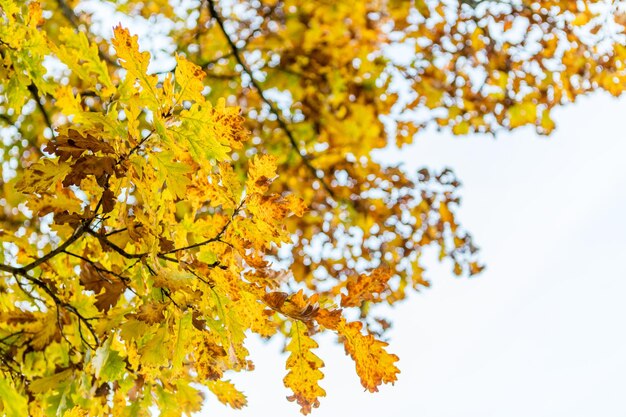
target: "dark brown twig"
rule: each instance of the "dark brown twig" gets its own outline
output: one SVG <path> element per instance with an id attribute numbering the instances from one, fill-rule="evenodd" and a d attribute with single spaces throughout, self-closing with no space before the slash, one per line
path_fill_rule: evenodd
<path id="1" fill-rule="evenodd" d="M 268 99 L 263 89 L 254 77 L 253 73 L 244 61 L 241 55 L 241 51 L 235 44 L 226 30 L 224 25 L 224 21 L 216 9 L 214 0 L 208 0 L 207 5 L 210 15 L 216 22 L 224 36 L 237 62 L 242 68 L 243 72 L 247 74 L 253 87 L 254 87 L 264 103 L 268 106 L 270 110 L 275 116 L 279 125 L 287 136 L 292 147 L 300 157 L 307 168 L 317 180 L 319 180 L 324 188 L 332 198 L 336 200 L 334 192 L 328 183 L 324 180 L 323 175 L 318 175 L 318 170 L 311 163 L 305 152 L 300 149 L 296 140 L 288 125 L 284 120 L 279 110 L 273 102 Z"/>
<path id="2" fill-rule="evenodd" d="M 31 94 L 36 103 L 36 104 L 42 115 L 46 124 L 49 128 L 53 137 L 55 136 L 54 129 L 52 125 L 51 119 L 41 100 L 41 96 L 38 89 L 34 84 L 30 84 L 27 88 Z"/>
<path id="3" fill-rule="evenodd" d="M 72 305 L 60 299 L 58 295 L 41 280 L 31 276 L 25 271 L 18 270 L 14 273 L 23 277 L 33 284 L 35 286 L 39 288 L 49 296 L 57 307 L 61 307 L 72 314 L 78 319 L 79 323 L 78 329 L 81 334 L 81 339 L 89 348 L 94 349 L 100 344 L 99 339 L 93 327 L 89 322 L 89 320 L 85 317 Z M 95 346 L 89 343 L 82 333 L 82 326 L 86 326 L 95 342 Z"/>
<path id="4" fill-rule="evenodd" d="M 79 18 L 76 14 L 67 4 L 64 0 L 56 0 L 59 7 L 63 15 L 68 21 L 76 31 L 80 31 L 79 22 Z M 119 67 L 119 64 L 112 58 L 101 50 L 98 45 L 98 54 L 101 59 L 110 65 L 115 67 Z M 89 39 L 89 33 L 86 33 Z"/>

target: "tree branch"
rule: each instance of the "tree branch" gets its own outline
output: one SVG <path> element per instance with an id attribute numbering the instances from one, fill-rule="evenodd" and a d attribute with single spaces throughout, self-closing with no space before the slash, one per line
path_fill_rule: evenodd
<path id="1" fill-rule="evenodd" d="M 31 84 L 27 87 L 35 101 L 37 106 L 41 113 L 43 117 L 45 122 L 49 128 L 53 137 L 55 136 L 54 130 L 51 121 L 50 117 L 47 111 L 41 102 L 41 97 L 37 88 L 34 84 Z"/>
<path id="2" fill-rule="evenodd" d="M 93 327 L 89 322 L 89 319 L 85 318 L 74 306 L 60 299 L 58 295 L 41 280 L 31 276 L 25 271 L 17 270 L 14 275 L 19 275 L 25 278 L 34 285 L 42 290 L 51 298 L 56 306 L 64 308 L 67 311 L 76 316 L 79 321 L 79 332 L 81 332 L 81 339 L 89 348 L 94 349 L 100 344 L 99 339 Z M 87 328 L 95 341 L 95 346 L 91 345 L 82 335 L 81 324 Z"/>
<path id="3" fill-rule="evenodd" d="M 79 18 L 76 14 L 67 4 L 64 0 L 56 0 L 59 7 L 61 11 L 64 16 L 76 31 L 80 31 L 79 22 Z M 101 50 L 98 45 L 98 54 L 101 59 L 110 65 L 119 68 L 120 66 L 115 60 Z M 89 33 L 85 34 L 89 37 Z M 89 40 L 93 42 L 90 38 Z"/>
<path id="4" fill-rule="evenodd" d="M 131 281 L 129 278 L 115 272 L 102 267 L 92 260 L 83 256 L 67 251 L 63 251 L 63 253 L 81 260 L 86 263 L 92 266 L 98 273 L 102 280 L 110 284 L 114 283 L 104 274 L 108 274 L 118 278 L 125 288 L 137 295 L 136 291 L 131 287 L 127 284 Z"/>
<path id="5" fill-rule="evenodd" d="M 85 229 L 89 227 L 91 220 L 89 220 L 80 225 L 75 231 L 74 234 L 58 247 L 42 257 L 36 260 L 22 268 L 25 272 L 30 270 L 34 268 L 47 261 L 58 254 L 65 251 L 68 247 L 76 241 L 85 233 Z"/>
<path id="6" fill-rule="evenodd" d="M 86 231 L 89 234 L 93 236 L 103 243 L 108 247 L 122 256 L 128 259 L 140 259 L 149 254 L 147 253 L 131 254 L 126 251 L 107 239 L 105 235 L 99 235 L 97 232 L 90 228 L 87 228 Z"/>
<path id="7" fill-rule="evenodd" d="M 172 250 L 157 253 L 156 256 L 161 259 L 171 262 L 177 263 L 180 262 L 176 259 L 168 256 L 170 254 L 199 247 L 214 242 L 221 242 L 225 244 L 229 243 L 221 240 L 221 239 L 234 218 L 244 205 L 245 198 L 234 211 L 227 223 L 222 228 L 217 235 L 204 241 L 183 247 L 171 249 Z M 139 260 L 149 255 L 149 252 L 137 253 L 129 253 L 108 239 L 109 234 L 99 234 L 94 230 L 88 227 L 83 230 L 98 239 L 103 244 L 122 256 L 127 259 L 137 259 Z M 75 255 L 71 253 L 65 252 L 74 256 L 79 257 L 79 255 Z"/>
<path id="8" fill-rule="evenodd" d="M 228 221 L 222 228 L 217 235 L 212 238 L 208 239 L 204 241 L 180 248 L 176 248 L 166 252 L 161 253 L 164 255 L 181 251 L 195 248 L 206 245 L 206 244 L 214 242 L 220 242 L 223 235 L 226 231 L 229 226 L 242 207 L 245 202 L 245 199 L 240 202 L 240 203 L 233 213 Z"/>
<path id="9" fill-rule="evenodd" d="M 8 272 L 14 274 L 23 275 L 27 272 L 33 269 L 52 258 L 58 254 L 65 251 L 68 247 L 79 239 L 83 235 L 90 224 L 91 220 L 87 220 L 75 229 L 74 233 L 64 242 L 56 248 L 40 258 L 39 258 L 23 267 L 15 267 L 8 265 L 0 264 L 0 271 Z"/>
<path id="10" fill-rule="evenodd" d="M 102 203 L 102 195 L 97 204 L 92 217 L 83 221 L 75 230 L 71 237 L 59 246 L 42 257 L 23 267 L 15 267 L 8 265 L 0 264 L 0 271 L 8 272 L 12 274 L 21 274 L 33 269 L 62 252 L 65 252 L 68 247 L 75 242 L 87 232 L 94 232 L 90 227 L 91 223 L 97 216 Z M 116 162 L 116 165 L 120 164 L 140 148 L 140 146 L 148 140 L 154 132 L 152 131 L 144 138 L 124 156 Z M 35 89 L 30 91 L 38 98 L 38 92 L 32 83 L 31 85 Z M 130 258 L 139 258 L 139 256 L 134 256 L 126 253 L 125 257 Z M 41 105 L 44 115 L 48 121 L 47 114 Z M 109 245 L 115 250 L 115 245 L 107 241 Z M 117 251 L 125 252 L 117 246 Z M 101 238 L 101 236 L 96 235 L 96 237 Z M 39 100 L 35 100 L 40 104 Z"/>
<path id="11" fill-rule="evenodd" d="M 279 110 L 272 101 L 267 98 L 263 89 L 255 79 L 252 72 L 242 58 L 240 49 L 235 44 L 229 35 L 225 28 L 223 19 L 219 14 L 216 9 L 214 0 L 208 0 L 207 5 L 211 17 L 215 20 L 224 36 L 237 62 L 248 76 L 252 85 L 257 91 L 262 100 L 269 108 L 271 112 L 276 116 L 279 126 L 286 134 L 292 147 L 298 154 L 309 171 L 313 174 L 314 178 L 318 179 L 324 188 L 333 199 L 336 199 L 334 192 L 327 182 L 324 180 L 323 175 L 319 175 L 317 169 L 311 163 L 305 152 L 300 149 L 293 134 L 284 120 Z"/>

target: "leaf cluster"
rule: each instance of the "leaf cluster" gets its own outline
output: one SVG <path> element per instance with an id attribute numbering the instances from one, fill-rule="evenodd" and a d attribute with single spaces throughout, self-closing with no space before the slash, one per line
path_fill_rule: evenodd
<path id="1" fill-rule="evenodd" d="M 164 58 L 158 44 L 147 47 L 122 24 L 108 32 L 97 29 L 99 16 L 76 0 L 0 1 L 0 120 L 3 124 L 0 230 L 0 413 L 10 416 L 147 415 L 155 405 L 165 417 L 200 411 L 206 390 L 235 409 L 246 405 L 246 397 L 229 381 L 229 374 L 255 368 L 245 342 L 251 333 L 284 340 L 287 356 L 284 383 L 305 415 L 320 404 L 324 363 L 316 354 L 318 332 L 334 333 L 352 359 L 363 387 L 372 392 L 398 378 L 397 356 L 388 352 L 384 335 L 390 324 L 375 311 L 378 303 L 395 304 L 410 291 L 428 287 L 422 253 L 431 246 L 459 277 L 481 272 L 473 239 L 457 222 L 459 182 L 450 169 L 413 172 L 375 162 L 372 152 L 394 143 L 402 147 L 429 126 L 461 135 L 474 132 L 494 133 L 529 125 L 545 135 L 553 130 L 552 109 L 600 88 L 619 96 L 626 85 L 625 15 L 623 8 L 597 1 L 401 1 L 311 2 L 296 0 L 187 2 L 174 8 L 167 0 L 107 2 L 105 6 L 143 25 L 157 21 L 177 53 Z"/>

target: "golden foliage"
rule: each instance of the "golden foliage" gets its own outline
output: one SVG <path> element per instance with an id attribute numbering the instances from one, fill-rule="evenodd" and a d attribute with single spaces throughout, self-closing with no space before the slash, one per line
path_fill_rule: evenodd
<path id="1" fill-rule="evenodd" d="M 325 391 L 319 386 L 319 382 L 324 376 L 320 370 L 324 365 L 323 361 L 310 350 L 318 347 L 318 345 L 312 338 L 307 335 L 306 327 L 297 321 L 293 323 L 290 335 L 291 339 L 287 345 L 286 349 L 290 354 L 287 360 L 286 367 L 289 372 L 284 379 L 285 386 L 293 391 L 293 395 L 287 398 L 291 401 L 296 401 L 301 407 L 302 414 L 309 414 L 313 408 L 319 407 L 320 403 L 318 398 L 326 395 Z"/>
<path id="2" fill-rule="evenodd" d="M 151 44 L 120 24 L 108 31 L 105 13 L 89 13 L 80 0 L 0 0 L 0 121 L 2 125 L 0 220 L 0 413 L 10 416 L 146 415 L 155 406 L 164 417 L 199 412 L 206 392 L 235 409 L 246 405 L 246 398 L 226 377 L 227 373 L 254 370 L 246 344 L 248 334 L 284 339 L 288 353 L 285 383 L 303 413 L 311 412 L 325 395 L 315 333 L 334 332 L 353 361 L 363 386 L 372 392 L 398 378 L 397 358 L 380 339 L 390 323 L 375 315 L 377 302 L 392 304 L 406 297 L 406 291 L 429 286 L 421 254 L 426 247 L 434 247 L 457 275 L 474 275 L 482 270 L 474 243 L 457 219 L 459 181 L 450 170 L 410 172 L 374 161 L 372 150 L 409 144 L 424 128 L 450 129 L 454 134 L 493 133 L 532 125 L 541 135 L 553 131 L 552 109 L 598 89 L 620 96 L 626 84 L 626 15 L 623 7 L 592 0 L 517 2 L 419 0 L 314 2 L 299 0 L 255 2 L 235 0 L 227 7 L 213 0 L 172 5 L 166 0 L 125 0 L 105 3 L 138 25 L 157 25 L 171 45 Z"/>

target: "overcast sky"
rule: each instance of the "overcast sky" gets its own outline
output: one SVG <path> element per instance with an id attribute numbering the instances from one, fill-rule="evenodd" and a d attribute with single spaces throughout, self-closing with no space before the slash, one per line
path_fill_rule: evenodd
<path id="1" fill-rule="evenodd" d="M 322 347 L 317 351 L 326 364 L 323 386 L 328 393 L 312 416 L 380 416 L 459 417 L 626 416 L 626 238 L 626 141 L 624 137 L 626 101 L 598 94 L 556 111 L 557 131 L 549 138 L 539 137 L 529 128 L 496 138 L 477 136 L 454 138 L 434 132 L 422 133 L 411 147 L 383 154 L 386 161 L 404 161 L 407 169 L 451 166 L 464 184 L 459 219 L 474 235 L 488 269 L 475 279 L 454 279 L 448 265 L 439 265 L 433 256 L 429 273 L 433 285 L 392 310 L 391 350 L 400 356 L 401 373 L 395 386 L 385 386 L 376 394 L 363 392 L 350 359 L 330 337 L 318 339 Z M 287 390 L 282 385 L 285 357 L 280 354 L 280 344 L 253 341 L 249 347 L 257 369 L 252 373 L 232 374 L 232 381 L 248 395 L 249 406 L 242 411 L 232 411 L 209 397 L 202 416 L 298 416 L 298 405 L 286 401 Z"/>

